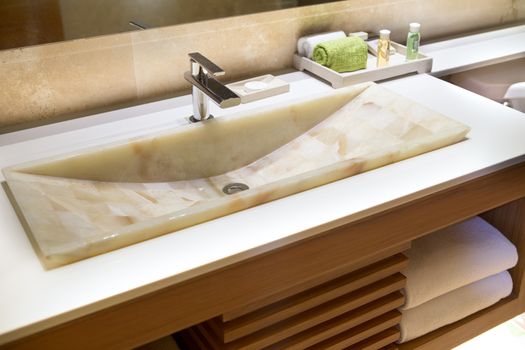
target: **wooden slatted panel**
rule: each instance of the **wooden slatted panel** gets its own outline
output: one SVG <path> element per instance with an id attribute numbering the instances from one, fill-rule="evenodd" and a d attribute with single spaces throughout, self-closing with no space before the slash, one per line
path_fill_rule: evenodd
<path id="1" fill-rule="evenodd" d="M 186 344 L 190 343 L 187 350 L 223 350 L 246 349 L 284 350 L 285 349 L 304 349 L 309 346 L 330 337 L 336 332 L 345 331 L 340 329 L 335 324 L 332 320 L 317 329 L 309 329 L 298 337 L 291 337 L 290 341 L 286 341 L 275 343 L 270 339 L 271 345 L 251 344 L 241 347 L 235 344 L 223 344 L 207 322 L 181 332 Z M 369 336 L 377 335 L 384 329 L 388 329 L 399 322 L 400 318 L 400 313 L 395 309 L 403 304 L 404 298 L 401 293 L 396 292 L 352 311 L 340 317 L 350 320 L 346 328 L 354 329 L 355 332 L 352 344 L 355 344 Z M 190 337 L 189 341 L 185 340 Z"/>
<path id="2" fill-rule="evenodd" d="M 222 324 L 225 342 L 230 342 L 255 332 L 283 320 L 291 317 L 336 298 L 378 281 L 395 273 L 400 271 L 408 265 L 408 259 L 402 254 L 398 254 L 394 256 L 359 270 L 303 292 L 297 295 L 273 304 L 229 322 Z M 214 327 L 220 328 L 221 325 L 219 320 L 214 320 Z"/>
<path id="3" fill-rule="evenodd" d="M 401 314 L 398 310 L 393 310 L 362 324 L 340 333 L 328 339 L 317 343 L 318 340 L 315 334 L 311 334 L 311 338 L 310 342 L 315 342 L 315 345 L 308 347 L 308 350 L 340 350 L 360 342 L 374 335 L 397 325 L 401 319 Z M 297 343 L 293 346 L 283 347 L 276 347 L 276 349 L 304 349 L 309 345 L 308 342 Z"/>
<path id="4" fill-rule="evenodd" d="M 364 269 L 369 267 L 373 264 L 377 263 L 386 258 L 403 252 L 411 248 L 411 240 L 401 244 L 397 244 L 391 247 L 384 249 L 377 253 L 371 255 L 365 259 L 351 265 L 346 265 L 342 264 L 335 269 L 329 270 L 317 275 L 311 275 L 309 279 L 293 285 L 285 289 L 259 299 L 255 299 L 249 303 L 243 305 L 234 309 L 223 312 L 222 319 L 225 322 L 233 320 L 242 316 L 260 309 L 266 306 L 280 301 L 293 296 L 306 290 L 317 286 L 349 273 L 354 272 L 360 269 Z M 367 284 L 374 282 L 373 278 Z"/>
<path id="5" fill-rule="evenodd" d="M 302 350 L 306 348 L 319 349 L 326 349 L 331 347 L 334 349 L 341 349 L 345 347 L 359 342 L 373 335 L 398 324 L 400 319 L 400 313 L 396 310 L 392 310 L 390 305 L 383 310 L 372 313 L 367 313 L 364 318 L 362 313 L 357 310 L 350 312 L 332 320 L 284 340 L 268 348 L 274 350 L 280 349 L 293 350 Z M 343 333 L 345 334 L 344 338 L 338 335 Z M 347 341 L 341 346 L 343 340 Z"/>
<path id="6" fill-rule="evenodd" d="M 383 297 L 376 296 L 373 301 L 363 306 L 355 308 L 356 302 L 353 297 L 345 296 L 335 301 L 311 310 L 291 319 L 248 336 L 227 344 L 227 349 L 232 350 L 246 350 L 263 348 L 274 344 L 336 317 L 352 310 L 355 314 L 354 319 L 355 325 L 365 322 L 400 306 L 404 303 L 404 297 L 398 290 Z M 370 292 L 373 294 L 378 291 L 372 290 Z M 384 289 L 380 294 L 382 294 L 388 289 Z"/>
<path id="7" fill-rule="evenodd" d="M 378 350 L 393 343 L 399 339 L 400 333 L 398 329 L 394 328 L 389 329 L 371 337 L 359 343 L 352 346 L 346 348 L 346 350 Z"/>

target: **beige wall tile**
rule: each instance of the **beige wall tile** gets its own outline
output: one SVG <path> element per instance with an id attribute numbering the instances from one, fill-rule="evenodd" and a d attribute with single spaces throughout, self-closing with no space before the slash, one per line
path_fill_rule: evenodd
<path id="1" fill-rule="evenodd" d="M 97 48 L 96 40 L 82 40 L 65 44 L 63 50 L 59 49 L 60 44 L 45 45 L 11 52 L 11 60 L 0 63 L 0 104 L 2 108 L 2 114 L 0 118 L 0 126 L 65 116 L 99 107 L 136 99 L 136 88 L 132 53 L 129 36 L 126 43 L 122 40 L 107 47 Z"/>
<path id="2" fill-rule="evenodd" d="M 408 23 L 414 21 L 421 21 L 423 38 L 427 40 L 525 20 L 525 0 L 346 0 L 332 3 L 180 25 L 12 50 L 0 51 L 0 105 L 4 109 L 0 119 L 0 128 L 25 122 L 71 116 L 94 109 L 161 98 L 189 88 L 182 75 L 189 67 L 188 52 L 200 51 L 227 71 L 226 80 L 252 76 L 291 67 L 297 38 L 306 34 L 341 29 L 348 32 L 361 30 L 376 32 L 383 27 L 393 30 L 393 40 L 404 42 Z"/>
<path id="3" fill-rule="evenodd" d="M 189 70 L 189 62 L 188 53 L 197 51 L 205 55 L 224 69 L 228 80 L 252 74 L 257 74 L 279 69 L 291 65 L 295 42 L 295 36 L 290 34 L 296 25 L 295 21 L 289 20 L 283 20 L 267 24 L 252 24 L 246 25 L 241 28 L 229 28 L 218 31 L 206 31 L 192 35 L 183 35 L 159 40 L 134 42 L 133 47 L 139 98 L 149 98 L 156 95 L 163 95 L 190 86 L 183 80 L 183 72 Z"/>

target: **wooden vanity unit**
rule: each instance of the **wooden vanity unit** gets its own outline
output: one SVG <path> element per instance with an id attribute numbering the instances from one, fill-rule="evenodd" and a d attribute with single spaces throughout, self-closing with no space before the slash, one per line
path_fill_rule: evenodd
<path id="1" fill-rule="evenodd" d="M 473 127 L 464 142 L 272 202 L 182 231 L 48 271 L 42 268 L 6 198 L 0 198 L 0 266 L 7 266 L 0 277 L 0 349 L 131 349 L 172 334 L 190 349 L 208 350 L 251 349 L 449 349 L 525 311 L 525 142 L 522 137 L 525 121 L 518 113 L 429 76 L 418 75 L 384 83 L 389 88 Z M 479 214 L 507 236 L 518 248 L 518 265 L 510 271 L 515 285 L 512 295 L 490 307 L 462 320 L 404 344 L 396 344 L 401 313 L 396 309 L 405 302 L 401 291 L 406 282 L 401 270 L 410 262 L 403 253 L 409 249 L 413 240 Z M 0 168 L 30 160 L 27 154 L 40 146 L 48 156 L 58 153 L 62 147 L 75 146 L 69 133 L 0 146 Z M 103 129 L 103 125 L 75 132 L 75 143 L 88 142 Z M 295 75 L 304 90 L 329 88 L 298 71 Z"/>
<path id="2" fill-rule="evenodd" d="M 513 165 L 360 220 L 328 229 L 316 236 L 190 280 L 66 323 L 5 345 L 1 349 L 109 349 L 132 348 L 179 331 L 179 338 L 188 342 L 196 349 L 257 349 L 269 346 L 275 349 L 301 349 L 311 346 L 321 349 L 396 349 L 449 349 L 525 311 L 524 271 L 525 237 L 525 163 Z M 399 335 L 397 328 L 401 315 L 396 309 L 403 304 L 403 295 L 398 291 L 404 286 L 404 276 L 399 272 L 409 262 L 403 254 L 413 240 L 431 232 L 479 214 L 503 232 L 517 246 L 520 260 L 512 272 L 514 291 L 512 295 L 493 306 L 460 321 L 400 346 L 394 345 Z"/>

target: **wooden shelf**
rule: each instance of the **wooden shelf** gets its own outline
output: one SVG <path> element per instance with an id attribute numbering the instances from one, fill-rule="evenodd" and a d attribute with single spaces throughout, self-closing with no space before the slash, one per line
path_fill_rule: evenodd
<path id="1" fill-rule="evenodd" d="M 452 348 L 492 328 L 525 311 L 525 280 L 523 276 L 525 268 L 525 199 L 521 198 L 481 214 L 481 216 L 501 232 L 517 247 L 519 260 L 517 266 L 510 271 L 514 285 L 513 292 L 511 296 L 486 309 L 480 311 L 466 318 L 399 346 L 401 350 L 423 349 L 428 350 L 439 350 Z"/>

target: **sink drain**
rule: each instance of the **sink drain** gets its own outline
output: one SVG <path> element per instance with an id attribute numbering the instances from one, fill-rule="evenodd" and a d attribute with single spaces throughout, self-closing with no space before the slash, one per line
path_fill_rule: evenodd
<path id="1" fill-rule="evenodd" d="M 246 184 L 240 183 L 231 183 L 223 187 L 223 192 L 228 195 L 233 194 L 246 190 L 250 189 L 249 188 Z"/>

